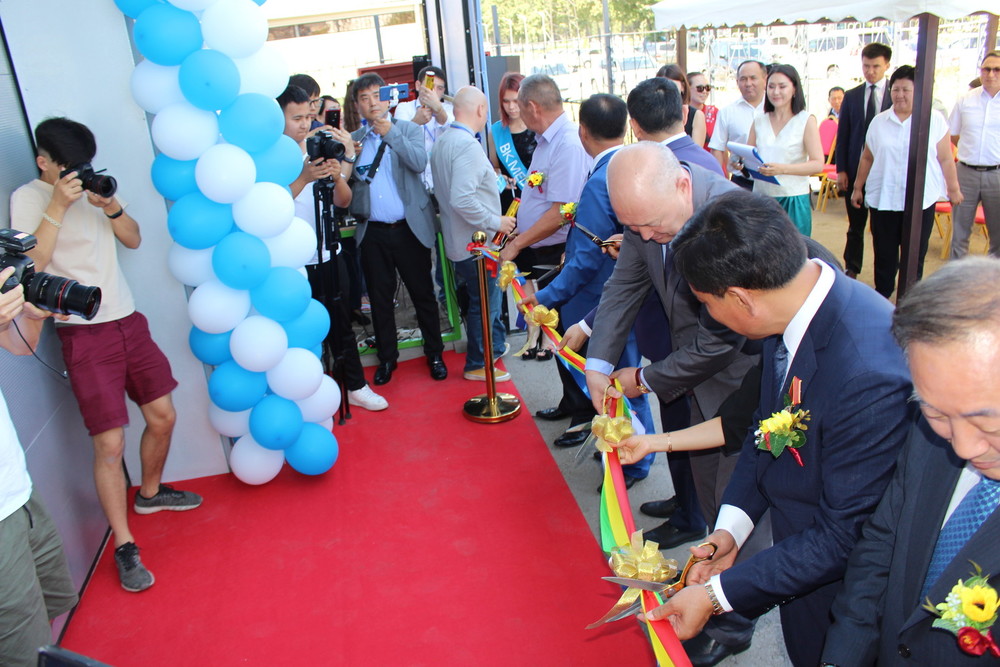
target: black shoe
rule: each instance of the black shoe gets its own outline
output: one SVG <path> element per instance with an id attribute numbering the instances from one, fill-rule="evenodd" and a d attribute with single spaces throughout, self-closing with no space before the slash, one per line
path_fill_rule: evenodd
<path id="1" fill-rule="evenodd" d="M 626 475 L 624 475 L 626 489 L 630 489 L 636 482 L 640 481 L 646 478 L 638 478 Z M 597 493 L 601 493 L 603 486 L 603 481 L 597 488 Z"/>
<path id="2" fill-rule="evenodd" d="M 553 446 L 564 448 L 581 445 L 586 441 L 590 434 L 590 429 L 586 428 L 581 430 L 567 430 L 553 442 Z"/>
<path id="3" fill-rule="evenodd" d="M 440 354 L 427 357 L 427 361 L 430 371 L 430 375 L 433 379 L 438 381 L 446 379 L 448 374 L 446 366 Z"/>
<path id="4" fill-rule="evenodd" d="M 647 502 L 640 505 L 640 511 L 649 516 L 660 518 L 668 518 L 674 514 L 678 507 L 676 497 L 665 500 Z"/>
<path id="5" fill-rule="evenodd" d="M 713 667 L 729 656 L 737 654 L 747 650 L 752 645 L 750 641 L 737 645 L 727 645 L 716 642 L 703 631 L 694 637 L 682 643 L 693 667 Z"/>
<path id="6" fill-rule="evenodd" d="M 642 539 L 658 543 L 660 549 L 667 549 L 691 542 L 702 540 L 707 536 L 707 529 L 703 529 L 696 531 L 681 531 L 669 523 L 665 523 L 660 526 L 649 531 L 644 532 Z"/>
<path id="7" fill-rule="evenodd" d="M 352 311 L 351 316 L 351 321 L 358 324 L 362 326 L 366 326 L 371 324 L 370 318 L 364 314 L 361 310 L 357 309 Z"/>
<path id="8" fill-rule="evenodd" d="M 561 408 L 557 406 L 557 407 L 548 408 L 536 411 L 534 416 L 540 419 L 548 421 L 557 421 L 565 418 L 570 415 Z"/>
<path id="9" fill-rule="evenodd" d="M 376 385 L 382 385 L 386 384 L 391 380 L 393 371 L 397 368 L 397 361 L 391 361 L 389 362 L 380 362 L 374 374 L 373 383 Z"/>

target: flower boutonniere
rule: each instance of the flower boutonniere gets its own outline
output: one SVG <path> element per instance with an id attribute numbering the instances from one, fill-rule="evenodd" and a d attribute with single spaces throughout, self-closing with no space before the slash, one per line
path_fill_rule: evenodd
<path id="1" fill-rule="evenodd" d="M 563 219 L 560 223 L 560 227 L 566 224 L 574 225 L 577 208 L 577 202 L 569 202 L 561 205 L 560 210 Z"/>
<path id="2" fill-rule="evenodd" d="M 932 627 L 946 630 L 956 635 L 959 648 L 966 653 L 976 656 L 982 656 L 988 651 L 995 657 L 1000 657 L 1000 649 L 991 634 L 990 628 L 997 621 L 999 604 L 997 591 L 988 584 L 989 575 L 984 576 L 980 567 L 974 561 L 975 575 L 965 581 L 959 580 L 946 597 L 945 601 L 935 605 L 928 598 L 923 608 L 938 617 L 933 623 Z"/>
<path id="3" fill-rule="evenodd" d="M 756 448 L 768 451 L 777 459 L 787 448 L 799 466 L 805 466 L 797 449 L 805 445 L 806 439 L 805 432 L 808 428 L 805 422 L 809 421 L 810 415 L 808 410 L 797 409 L 801 402 L 801 379 L 793 377 L 790 386 L 790 392 L 784 396 L 785 407 L 780 411 L 761 421 L 755 433 Z"/>
<path id="4" fill-rule="evenodd" d="M 545 178 L 544 172 L 532 171 L 527 178 L 527 182 L 529 187 L 538 189 L 539 193 L 543 193 L 542 183 L 544 182 Z"/>

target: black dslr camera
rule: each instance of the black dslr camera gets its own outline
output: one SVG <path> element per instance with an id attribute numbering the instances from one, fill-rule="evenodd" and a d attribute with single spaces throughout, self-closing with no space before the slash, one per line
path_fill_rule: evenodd
<path id="1" fill-rule="evenodd" d="M 34 261 L 24 253 L 35 247 L 37 240 L 33 235 L 14 230 L 5 229 L 0 231 L 0 249 L 4 250 L 0 258 L 0 271 L 8 267 L 14 267 L 15 271 L 0 287 L 0 293 L 5 293 L 17 285 L 22 283 L 26 301 L 41 309 L 56 313 L 76 315 L 90 321 L 96 315 L 101 303 L 101 291 L 99 287 L 81 285 L 75 280 L 35 271 Z"/>
<path id="2" fill-rule="evenodd" d="M 117 183 L 114 177 L 106 175 L 94 171 L 90 163 L 83 163 L 64 170 L 60 173 L 60 179 L 76 170 L 77 176 L 82 182 L 82 187 L 102 197 L 109 198 L 113 196 L 117 189 Z"/>
<path id="3" fill-rule="evenodd" d="M 327 131 L 319 131 L 307 139 L 306 144 L 306 151 L 310 160 L 321 159 L 332 159 L 340 161 L 344 159 L 346 150 L 343 143 L 333 138 L 332 134 Z"/>

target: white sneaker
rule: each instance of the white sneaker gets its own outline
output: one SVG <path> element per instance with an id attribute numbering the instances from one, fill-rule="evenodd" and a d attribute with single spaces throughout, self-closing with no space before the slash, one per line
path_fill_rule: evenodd
<path id="1" fill-rule="evenodd" d="M 370 411 L 380 411 L 388 408 L 388 403 L 386 399 L 372 390 L 370 386 L 366 384 L 365 386 L 358 390 L 349 391 L 348 395 L 351 404 L 358 406 Z"/>
<path id="2" fill-rule="evenodd" d="M 486 377 L 484 368 L 466 371 L 463 374 L 464 379 L 475 381 L 485 381 Z M 494 378 L 496 382 L 507 381 L 511 379 L 510 373 L 500 368 L 494 368 Z"/>

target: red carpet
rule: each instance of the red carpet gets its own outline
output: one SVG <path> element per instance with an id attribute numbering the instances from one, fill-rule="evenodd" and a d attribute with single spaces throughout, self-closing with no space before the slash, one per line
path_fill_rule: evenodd
<path id="1" fill-rule="evenodd" d="M 205 495 L 205 506 L 191 512 L 131 516 L 132 528 L 157 584 L 139 595 L 120 589 L 110 549 L 106 550 L 63 639 L 65 647 L 119 667 L 169 665 L 630 665 L 652 664 L 652 654 L 637 623 L 627 620 L 590 632 L 583 628 L 606 612 L 618 597 L 618 588 L 599 580 L 608 573 L 601 551 L 527 411 L 509 423 L 486 426 L 467 421 L 460 412 L 464 401 L 483 387 L 461 379 L 462 356 L 446 355 L 451 376 L 444 383 L 430 380 L 423 358 L 400 365 L 390 384 L 380 388 L 392 407 L 379 414 L 357 409 L 347 425 L 335 427 L 341 458 L 328 474 L 312 479 L 286 468 L 272 483 L 250 488 L 229 475 L 194 480 L 180 486 Z"/>

